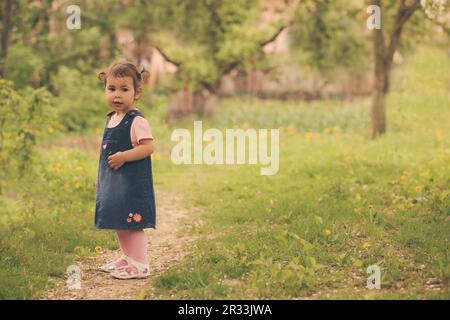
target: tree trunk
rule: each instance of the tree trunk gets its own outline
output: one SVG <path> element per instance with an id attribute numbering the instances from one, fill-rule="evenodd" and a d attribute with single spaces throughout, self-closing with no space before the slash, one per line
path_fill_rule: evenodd
<path id="1" fill-rule="evenodd" d="M 386 131 L 387 124 L 385 106 L 385 97 L 389 91 L 389 81 L 390 77 L 391 63 L 380 56 L 376 55 L 375 78 L 374 88 L 372 97 L 371 108 L 371 118 L 369 130 L 369 138 L 374 139 L 378 136 L 385 133 Z"/>
<path id="2" fill-rule="evenodd" d="M 373 94 L 372 100 L 371 111 L 371 119 L 369 129 L 369 138 L 374 139 L 378 136 L 386 132 L 386 115 L 384 102 L 385 100 L 385 95 L 381 90 L 376 90 Z"/>
<path id="3" fill-rule="evenodd" d="M 4 78 L 5 74 L 6 62 L 8 53 L 9 35 L 12 25 L 11 26 L 12 4 L 13 0 L 5 0 L 3 8 L 2 23 L 1 41 L 0 62 L 0 77 Z"/>
<path id="4" fill-rule="evenodd" d="M 406 0 L 400 0 L 395 19 L 393 28 L 389 35 L 389 41 L 386 45 L 383 30 L 375 28 L 374 33 L 373 41 L 375 61 L 375 80 L 372 99 L 371 112 L 371 118 L 369 130 L 369 138 L 373 139 L 386 132 L 386 115 L 384 103 L 385 97 L 389 91 L 390 83 L 390 73 L 394 54 L 400 42 L 402 29 L 407 20 L 420 8 L 420 0 L 414 0 L 408 4 Z M 373 0 L 373 4 L 381 7 L 381 0 Z"/>
<path id="5" fill-rule="evenodd" d="M 369 138 L 374 139 L 378 136 L 386 132 L 386 115 L 384 102 L 386 93 L 388 92 L 389 84 L 389 73 L 390 65 L 386 60 L 386 51 L 383 31 L 380 29 L 374 31 L 373 46 L 375 58 L 375 79 L 372 97 L 371 112 L 371 116 L 369 130 Z"/>

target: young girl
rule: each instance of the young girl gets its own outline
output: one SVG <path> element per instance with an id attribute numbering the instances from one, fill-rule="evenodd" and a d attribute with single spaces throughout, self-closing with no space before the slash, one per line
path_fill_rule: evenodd
<path id="1" fill-rule="evenodd" d="M 96 198 L 95 225 L 98 229 L 115 229 L 122 252 L 122 256 L 116 261 L 108 263 L 100 267 L 101 271 L 110 272 L 113 277 L 120 279 L 132 279 L 149 277 L 149 269 L 147 253 L 147 238 L 143 228 L 155 228 L 156 216 L 151 160 L 151 155 L 154 149 L 152 134 L 148 122 L 138 109 L 134 107 L 135 102 L 142 94 L 142 80 L 147 77 L 148 72 L 144 70 L 140 73 L 134 64 L 126 63 L 114 63 L 106 71 L 99 74 L 99 79 L 103 82 L 106 99 L 109 105 L 114 111 L 108 113 L 100 151 Z"/>

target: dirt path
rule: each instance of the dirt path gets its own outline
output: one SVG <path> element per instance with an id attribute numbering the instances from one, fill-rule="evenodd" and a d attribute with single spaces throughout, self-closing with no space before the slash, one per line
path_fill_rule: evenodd
<path id="1" fill-rule="evenodd" d="M 196 238 L 188 232 L 191 227 L 199 223 L 198 217 L 193 218 L 200 210 L 196 208 L 188 210 L 183 207 L 180 197 L 174 194 L 168 193 L 155 188 L 156 204 L 156 229 L 146 229 L 149 242 L 148 250 L 151 274 L 149 278 L 141 280 L 122 280 L 114 279 L 109 274 L 96 270 L 99 266 L 110 260 L 116 260 L 121 254 L 119 250 L 115 251 L 108 250 L 99 255 L 76 262 L 82 272 L 81 281 L 81 289 L 68 289 L 65 279 L 58 278 L 49 280 L 56 282 L 56 287 L 45 293 L 43 299 L 59 300 L 64 299 L 132 299 L 141 298 L 152 299 L 156 298 L 152 285 L 153 279 L 167 270 L 174 264 L 182 260 L 190 251 L 191 244 Z M 42 147 L 47 149 L 57 147 L 72 148 L 87 154 L 97 154 L 101 139 L 100 134 L 88 134 L 70 137 L 65 137 L 49 142 L 43 143 Z"/>
<path id="2" fill-rule="evenodd" d="M 66 279 L 58 279 L 56 288 L 46 293 L 45 299 L 57 300 L 62 299 L 134 299 L 141 298 L 152 299 L 156 298 L 152 284 L 153 279 L 168 269 L 175 263 L 180 261 L 188 254 L 191 243 L 195 240 L 193 236 L 189 234 L 188 229 L 198 219 L 191 219 L 197 209 L 189 211 L 182 207 L 180 197 L 156 189 L 157 223 L 157 229 L 146 229 L 149 240 L 149 256 L 151 276 L 143 280 L 118 280 L 113 278 L 108 274 L 96 270 L 97 267 L 108 260 L 116 260 L 120 255 L 120 251 L 107 251 L 100 255 L 77 262 L 82 272 L 81 283 L 81 289 L 69 289 L 66 284 Z"/>

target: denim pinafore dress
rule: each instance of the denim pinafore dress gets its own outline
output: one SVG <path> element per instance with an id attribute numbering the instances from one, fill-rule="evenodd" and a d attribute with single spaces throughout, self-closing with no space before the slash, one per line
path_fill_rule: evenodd
<path id="1" fill-rule="evenodd" d="M 125 151 L 133 148 L 130 136 L 131 126 L 135 116 L 143 116 L 136 108 L 127 112 L 121 121 L 116 127 L 108 128 L 107 125 L 115 111 L 108 113 L 100 151 L 96 197 L 95 222 L 95 227 L 99 229 L 134 230 L 146 228 L 155 228 L 156 218 L 155 198 L 154 193 L 152 171 L 151 157 L 147 157 L 143 159 L 124 163 L 118 170 L 112 169 L 108 163 L 108 156 L 120 151 Z"/>

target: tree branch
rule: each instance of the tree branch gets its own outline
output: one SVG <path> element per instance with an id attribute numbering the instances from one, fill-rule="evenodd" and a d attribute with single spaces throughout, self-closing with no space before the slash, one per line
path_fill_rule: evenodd
<path id="1" fill-rule="evenodd" d="M 414 13 L 416 11 L 421 8 L 420 0 L 415 0 L 409 5 L 406 4 L 406 0 L 401 0 L 397 12 L 393 29 L 390 35 L 390 39 L 388 48 L 386 52 L 385 58 L 388 62 L 392 61 L 393 56 L 399 44 L 401 36 L 402 29 L 404 25 L 411 17 Z"/>
<path id="2" fill-rule="evenodd" d="M 173 60 L 166 54 L 164 52 L 160 47 L 156 46 L 153 47 L 158 50 L 161 55 L 162 55 L 165 60 L 173 64 L 178 67 L 182 64 L 179 62 L 177 62 Z"/>
<path id="3" fill-rule="evenodd" d="M 285 25 L 280 27 L 276 32 L 274 35 L 273 35 L 268 39 L 260 43 L 261 48 L 262 47 L 268 44 L 276 39 L 282 31 L 291 25 L 293 24 L 291 22 L 289 25 Z"/>

